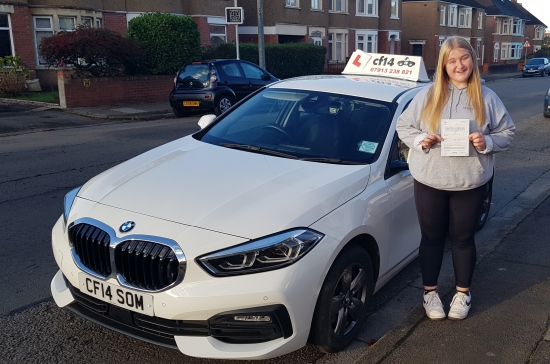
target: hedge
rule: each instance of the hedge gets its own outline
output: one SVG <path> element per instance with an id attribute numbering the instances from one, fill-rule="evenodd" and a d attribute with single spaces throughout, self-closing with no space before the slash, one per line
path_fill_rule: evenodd
<path id="1" fill-rule="evenodd" d="M 200 60 L 201 53 L 200 34 L 196 23 L 190 16 L 180 16 L 162 13 L 145 13 L 131 20 L 128 24 L 127 37 L 134 40 L 140 44 L 144 51 L 145 55 L 144 61 L 145 65 L 144 74 L 174 74 L 180 67 L 186 63 Z"/>
<path id="2" fill-rule="evenodd" d="M 265 49 L 266 69 L 275 76 L 281 79 L 305 75 L 311 75 L 322 74 L 324 69 L 326 49 L 325 47 L 306 43 L 288 43 L 286 44 L 266 44 Z M 236 59 L 236 50 L 235 43 L 225 43 L 215 47 L 203 48 L 202 60 L 215 59 Z M 259 65 L 258 43 L 241 43 L 239 49 L 240 59 L 247 60 Z"/>

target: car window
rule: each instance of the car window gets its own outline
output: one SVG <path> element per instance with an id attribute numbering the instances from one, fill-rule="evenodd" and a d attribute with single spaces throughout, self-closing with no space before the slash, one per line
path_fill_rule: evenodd
<path id="1" fill-rule="evenodd" d="M 221 66 L 223 72 L 228 76 L 233 77 L 237 77 L 242 78 L 243 76 L 237 64 L 235 63 L 226 63 Z"/>
<path id="2" fill-rule="evenodd" d="M 249 64 L 245 63 L 241 63 L 241 65 L 245 74 L 246 78 L 253 79 L 262 79 L 262 77 L 265 73 L 260 69 L 259 68 Z"/>
<path id="3" fill-rule="evenodd" d="M 230 143 L 262 148 L 287 154 L 297 158 L 333 159 L 332 161 L 322 160 L 320 162 L 351 163 L 367 164 L 374 162 L 378 157 L 385 141 L 391 120 L 392 104 L 374 100 L 322 92 L 269 88 L 255 95 L 226 115 L 199 138 L 204 142 L 219 145 Z"/>
<path id="4" fill-rule="evenodd" d="M 526 63 L 529 65 L 544 64 L 543 59 L 537 58 L 535 58 L 530 60 Z"/>
<path id="5" fill-rule="evenodd" d="M 178 82 L 194 81 L 198 81 L 204 84 L 208 82 L 210 74 L 209 73 L 209 66 L 205 64 L 191 64 L 185 66 L 179 73 L 177 78 Z"/>

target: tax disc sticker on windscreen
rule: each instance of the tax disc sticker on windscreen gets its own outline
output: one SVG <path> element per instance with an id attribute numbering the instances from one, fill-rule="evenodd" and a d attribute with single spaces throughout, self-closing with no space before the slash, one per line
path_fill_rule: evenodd
<path id="1" fill-rule="evenodd" d="M 358 151 L 366 153 L 374 154 L 377 148 L 378 144 L 379 143 L 365 141 L 361 141 L 359 142 L 358 143 Z"/>

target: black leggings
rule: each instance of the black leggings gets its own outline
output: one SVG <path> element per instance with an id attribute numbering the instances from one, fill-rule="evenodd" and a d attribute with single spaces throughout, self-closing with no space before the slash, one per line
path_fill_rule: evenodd
<path id="1" fill-rule="evenodd" d="M 438 277 L 441 269 L 445 241 L 448 235 L 452 249 L 452 255 L 456 286 L 466 288 L 470 287 L 476 260 L 476 250 L 474 238 L 475 231 L 486 192 L 486 185 L 473 189 L 461 191 L 450 191 L 434 189 L 415 180 L 414 185 L 415 202 L 422 235 L 419 251 L 419 258 L 424 286 L 437 286 Z"/>

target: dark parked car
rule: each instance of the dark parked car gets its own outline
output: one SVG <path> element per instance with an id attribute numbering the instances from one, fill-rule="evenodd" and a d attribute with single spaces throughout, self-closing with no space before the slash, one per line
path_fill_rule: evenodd
<path id="1" fill-rule="evenodd" d="M 258 89 L 266 85 L 279 80 L 265 70 L 250 62 L 242 60 L 228 59 L 225 60 L 211 60 L 187 64 L 180 69 L 174 81 L 174 88 L 169 97 L 171 106 L 176 116 L 181 117 L 187 112 L 195 110 L 203 110 L 213 109 L 217 116 L 228 109 L 238 101 Z"/>
<path id="2" fill-rule="evenodd" d="M 543 113 L 544 117 L 549 118 L 550 118 L 550 90 L 549 88 L 546 94 L 545 93 L 544 108 Z"/>
<path id="3" fill-rule="evenodd" d="M 522 77 L 538 75 L 543 77 L 547 74 L 550 75 L 550 62 L 547 58 L 543 57 L 537 58 L 532 58 L 524 65 L 522 73 Z"/>

